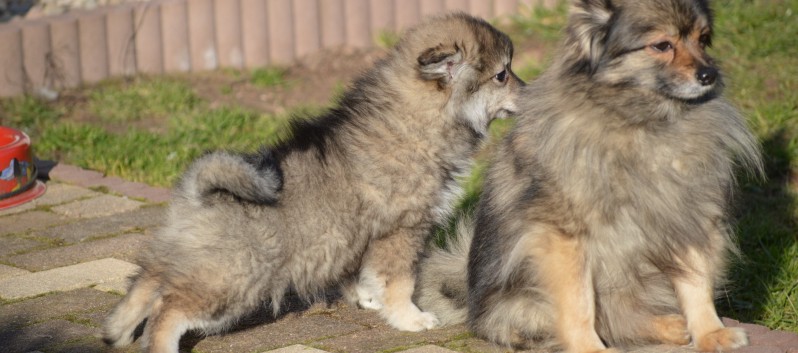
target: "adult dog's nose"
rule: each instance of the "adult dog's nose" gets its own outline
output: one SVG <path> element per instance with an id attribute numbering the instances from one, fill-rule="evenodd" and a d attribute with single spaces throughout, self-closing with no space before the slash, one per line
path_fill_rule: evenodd
<path id="1" fill-rule="evenodd" d="M 704 86 L 708 86 L 714 84 L 717 78 L 718 74 L 718 70 L 712 67 L 700 67 L 696 73 L 696 77 L 699 83 Z"/>

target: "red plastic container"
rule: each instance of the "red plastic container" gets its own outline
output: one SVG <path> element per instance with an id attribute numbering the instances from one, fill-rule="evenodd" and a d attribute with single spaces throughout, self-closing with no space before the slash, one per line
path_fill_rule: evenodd
<path id="1" fill-rule="evenodd" d="M 9 208 L 30 201 L 43 194 L 47 188 L 42 182 L 37 180 L 38 172 L 34 163 L 30 139 L 26 134 L 16 129 L 0 126 L 0 209 Z"/>

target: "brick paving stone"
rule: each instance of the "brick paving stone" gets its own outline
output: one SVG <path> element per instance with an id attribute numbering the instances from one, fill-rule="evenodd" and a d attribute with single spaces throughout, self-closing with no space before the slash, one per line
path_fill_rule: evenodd
<path id="1" fill-rule="evenodd" d="M 396 330 L 385 325 L 380 327 L 343 336 L 340 336 L 314 343 L 314 346 L 318 346 L 325 349 L 339 351 L 354 353 L 363 352 L 373 352 L 385 350 L 393 350 L 399 347 L 404 347 L 413 348 L 414 346 L 447 342 L 468 332 L 463 325 L 458 325 L 420 332 L 408 332 Z M 376 312 L 370 311 L 376 316 Z"/>
<path id="2" fill-rule="evenodd" d="M 125 279 L 119 278 L 121 279 L 110 280 L 106 282 L 97 285 L 92 288 L 106 292 L 122 294 L 122 295 L 126 294 L 130 283 L 128 279 L 124 278 Z"/>
<path id="3" fill-rule="evenodd" d="M 305 316 L 294 314 L 290 314 L 274 322 L 264 323 L 269 320 L 269 314 L 264 314 L 260 323 L 249 321 L 245 321 L 243 325 L 231 332 L 220 336 L 210 336 L 199 342 L 194 348 L 198 351 L 205 353 L 240 352 L 261 351 L 294 344 L 299 344 L 347 334 L 364 330 L 362 326 L 344 322 L 322 315 Z"/>
<path id="4" fill-rule="evenodd" d="M 296 344 L 298 345 L 294 345 L 273 350 L 263 353 L 327 353 L 329 352 L 302 345 Z"/>
<path id="5" fill-rule="evenodd" d="M 15 236 L 0 236 L 0 257 L 5 257 L 13 254 L 38 248 L 47 247 L 48 245 L 44 243 L 37 241 L 29 239 L 20 238 Z"/>
<path id="6" fill-rule="evenodd" d="M 113 217 L 104 217 L 92 218 L 50 228 L 40 231 L 33 232 L 34 235 L 58 240 L 68 244 L 80 242 L 87 239 L 112 235 L 139 229 L 152 229 L 163 224 L 165 217 L 165 208 L 160 206 L 146 206 L 138 209 L 114 215 Z"/>
<path id="7" fill-rule="evenodd" d="M 44 211 L 32 211 L 12 216 L 0 217 L 0 235 L 16 233 L 25 233 L 29 231 L 47 228 L 67 221 L 67 219 L 57 214 Z"/>
<path id="8" fill-rule="evenodd" d="M 103 174 L 95 171 L 87 170 L 74 166 L 62 164 L 59 163 L 49 171 L 49 176 L 51 179 L 58 180 L 85 187 L 93 186 L 99 180 L 103 179 Z"/>
<path id="9" fill-rule="evenodd" d="M 97 337 L 88 337 L 81 339 L 58 345 L 48 350 L 48 352 L 67 353 L 141 353 L 142 350 L 139 344 L 135 343 L 123 348 L 111 348 L 106 345 Z M 32 352 L 25 352 L 28 353 L 34 353 Z"/>
<path id="10" fill-rule="evenodd" d="M 431 345 L 428 345 L 420 347 L 406 350 L 399 351 L 405 353 L 456 353 L 455 351 L 437 346 Z"/>
<path id="11" fill-rule="evenodd" d="M 4 279 L 18 276 L 28 274 L 31 272 L 25 270 L 14 267 L 1 264 L 0 265 L 0 281 Z"/>
<path id="12" fill-rule="evenodd" d="M 170 199 L 171 193 L 169 189 L 163 188 L 153 187 L 142 183 L 126 181 L 115 177 L 108 177 L 98 181 L 98 186 L 106 186 L 110 191 L 135 198 L 144 199 L 151 202 L 159 203 L 167 201 Z"/>
<path id="13" fill-rule="evenodd" d="M 770 346 L 764 346 L 759 345 L 755 346 L 748 346 L 737 349 L 732 352 L 734 353 L 785 353 L 786 350 L 778 347 Z"/>
<path id="14" fill-rule="evenodd" d="M 30 326 L 20 327 L 0 327 L 0 340 L 3 346 L 3 352 L 14 353 L 18 352 L 20 353 L 29 352 L 35 350 L 47 350 L 46 348 L 51 346 L 58 345 L 70 340 L 93 335 L 99 332 L 99 329 L 89 327 L 63 320 L 53 320 Z"/>
<path id="15" fill-rule="evenodd" d="M 3 216 L 15 214 L 42 206 L 56 205 L 82 198 L 98 196 L 101 194 L 88 189 L 61 183 L 53 182 L 48 182 L 46 191 L 42 196 L 31 201 L 5 210 L 0 211 L 0 216 Z"/>
<path id="16" fill-rule="evenodd" d="M 98 197 L 74 202 L 59 206 L 53 207 L 52 210 L 57 213 L 68 217 L 77 218 L 88 218 L 112 215 L 136 209 L 143 205 L 144 203 L 124 197 L 120 197 L 106 194 Z"/>
<path id="17" fill-rule="evenodd" d="M 461 340 L 457 340 L 446 343 L 444 346 L 455 351 L 469 353 L 509 353 L 520 352 L 515 350 L 497 345 L 487 341 L 475 338 L 469 338 Z"/>
<path id="18" fill-rule="evenodd" d="M 121 297 L 89 288 L 82 288 L 73 291 L 54 293 L 13 303 L 0 306 L 0 322 L 5 326 L 22 327 L 52 319 L 63 318 L 71 315 L 91 318 L 86 314 L 95 313 L 106 314 L 109 309 L 118 302 Z"/>
<path id="19" fill-rule="evenodd" d="M 798 334 L 782 331 L 768 331 L 770 332 L 759 334 L 749 335 L 749 341 L 752 346 L 759 345 L 766 346 L 783 347 L 786 352 L 786 348 L 793 348 L 798 347 Z"/>
<path id="20" fill-rule="evenodd" d="M 138 266 L 121 260 L 113 259 L 103 259 L 85 263 L 14 277 L 0 281 L 0 298 L 9 299 L 25 298 L 55 291 L 65 291 L 128 277 L 138 270 Z"/>
<path id="21" fill-rule="evenodd" d="M 5 260 L 16 266 L 32 271 L 39 271 L 107 258 L 115 258 L 129 262 L 133 262 L 140 249 L 151 236 L 138 233 L 131 233 L 114 237 L 81 243 L 74 245 L 47 249 L 9 257 Z"/>

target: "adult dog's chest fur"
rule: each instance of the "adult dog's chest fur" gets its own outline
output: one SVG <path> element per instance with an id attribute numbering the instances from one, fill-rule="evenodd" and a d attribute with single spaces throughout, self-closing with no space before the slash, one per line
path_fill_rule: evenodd
<path id="1" fill-rule="evenodd" d="M 588 120 L 583 117 L 564 116 L 553 120 L 545 129 L 550 135 L 540 136 L 537 156 L 550 182 L 559 190 L 559 194 L 573 211 L 588 224 L 604 224 L 618 232 L 661 232 L 686 218 L 707 219 L 721 216 L 726 189 L 730 183 L 730 166 L 722 145 L 717 144 L 714 136 L 704 134 L 689 121 L 677 121 L 654 127 L 607 126 L 602 120 Z"/>

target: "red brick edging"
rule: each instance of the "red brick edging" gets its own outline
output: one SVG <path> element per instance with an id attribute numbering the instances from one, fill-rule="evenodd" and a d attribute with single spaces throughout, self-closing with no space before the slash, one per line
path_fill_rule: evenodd
<path id="1" fill-rule="evenodd" d="M 105 176 L 99 172 L 84 169 L 74 166 L 58 163 L 49 173 L 49 177 L 54 180 L 88 188 L 99 187 L 104 187 L 113 192 L 133 198 L 143 199 L 150 202 L 156 203 L 167 202 L 170 198 L 171 194 L 170 190 L 166 188 L 154 187 L 143 183 L 127 181 L 117 177 Z"/>

